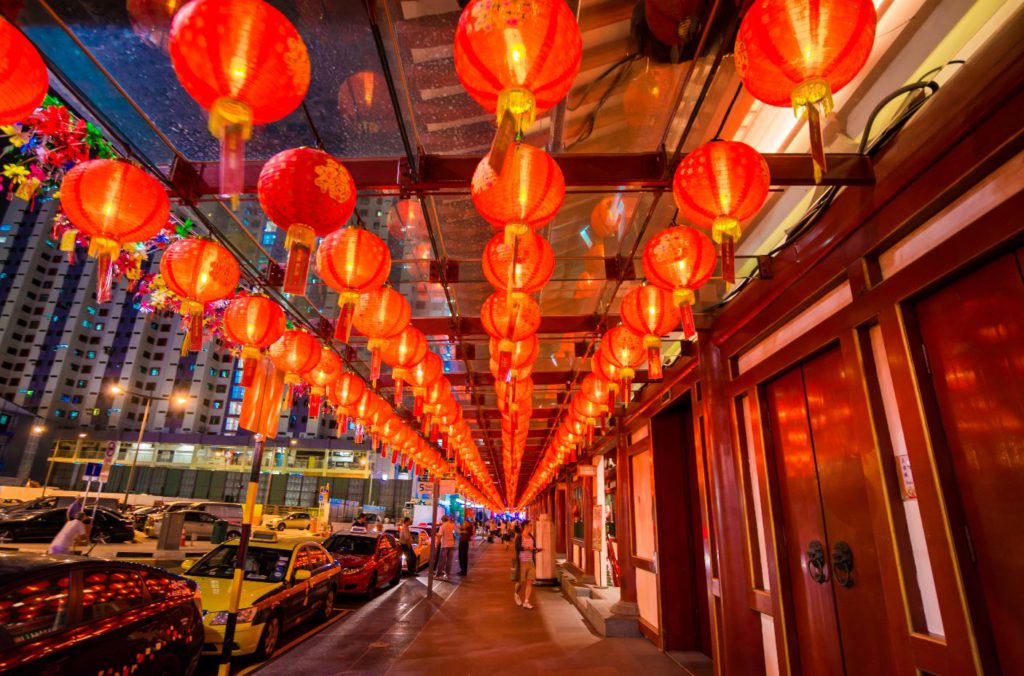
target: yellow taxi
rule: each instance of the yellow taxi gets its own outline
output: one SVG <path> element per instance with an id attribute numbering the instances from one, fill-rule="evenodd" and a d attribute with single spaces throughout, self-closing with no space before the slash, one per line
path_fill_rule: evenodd
<path id="1" fill-rule="evenodd" d="M 276 533 L 257 531 L 251 535 L 245 561 L 245 570 L 235 634 L 233 654 L 243 655 L 254 653 L 264 658 L 273 654 L 284 631 L 312 616 L 325 619 L 331 614 L 337 592 L 341 567 L 319 543 L 300 537 L 289 537 Z M 220 654 L 223 644 L 230 591 L 239 541 L 232 540 L 220 545 L 195 562 L 184 561 L 185 576 L 197 583 L 202 595 L 204 635 L 203 654 Z"/>

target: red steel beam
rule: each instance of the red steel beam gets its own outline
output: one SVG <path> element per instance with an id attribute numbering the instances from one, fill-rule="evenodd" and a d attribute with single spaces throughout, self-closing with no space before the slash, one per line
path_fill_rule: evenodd
<path id="1" fill-rule="evenodd" d="M 419 157 L 420 181 L 413 183 L 407 160 L 402 157 L 360 158 L 345 158 L 344 163 L 352 175 L 359 190 L 401 190 L 413 193 L 445 191 L 468 192 L 474 170 L 481 159 L 481 155 L 440 155 L 424 154 Z M 670 188 L 670 182 L 664 180 L 668 160 L 663 152 L 610 154 L 566 153 L 555 155 L 569 187 L 588 188 L 623 186 L 636 190 L 663 191 Z M 179 191 L 193 198 L 218 194 L 218 162 L 188 162 L 178 158 L 169 171 L 172 182 Z M 871 185 L 875 182 L 872 161 L 868 156 L 854 154 L 829 154 L 828 159 L 829 170 L 822 179 L 821 185 Z M 774 186 L 815 185 L 810 155 L 802 154 L 765 154 Z M 255 193 L 263 160 L 248 160 L 245 166 L 244 193 Z"/>

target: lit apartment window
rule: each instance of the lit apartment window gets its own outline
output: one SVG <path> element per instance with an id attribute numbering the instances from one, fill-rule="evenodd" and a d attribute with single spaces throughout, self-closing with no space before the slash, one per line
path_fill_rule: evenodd
<path id="1" fill-rule="evenodd" d="M 149 375 L 152 376 L 159 376 L 162 370 L 158 367 L 154 367 L 149 370 Z"/>
<path id="2" fill-rule="evenodd" d="M 235 399 L 240 400 L 244 398 L 245 388 L 241 386 L 233 386 L 231 389 L 231 399 Z"/>
<path id="3" fill-rule="evenodd" d="M 216 409 L 221 409 L 223 406 L 223 402 L 219 401 L 214 401 L 213 404 L 213 408 Z"/>
<path id="4" fill-rule="evenodd" d="M 86 358 L 91 359 L 95 359 L 96 355 L 95 351 L 90 350 L 86 352 Z"/>
<path id="5" fill-rule="evenodd" d="M 71 419 L 77 419 L 79 416 L 79 412 L 77 411 L 70 411 L 68 417 Z"/>
<path id="6" fill-rule="evenodd" d="M 228 409 L 228 414 L 237 416 L 241 414 L 242 404 L 241 402 L 229 402 Z"/>
<path id="7" fill-rule="evenodd" d="M 220 370 L 219 373 L 219 377 L 225 378 L 229 376 L 229 372 L 226 370 Z"/>
<path id="8" fill-rule="evenodd" d="M 224 427 L 225 431 L 237 431 L 239 427 L 239 422 L 237 418 L 226 418 L 224 422 Z"/>
<path id="9" fill-rule="evenodd" d="M 85 328 L 92 328 L 92 323 L 90 320 L 84 319 L 86 320 L 82 320 L 82 326 Z"/>

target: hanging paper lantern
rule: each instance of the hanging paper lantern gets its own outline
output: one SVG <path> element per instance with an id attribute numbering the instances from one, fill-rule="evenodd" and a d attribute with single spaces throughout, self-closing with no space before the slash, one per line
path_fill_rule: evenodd
<path id="1" fill-rule="evenodd" d="M 618 387 L 613 388 L 613 383 L 598 373 L 593 372 L 586 375 L 581 383 L 580 388 L 579 395 L 588 399 L 599 406 L 601 410 L 605 415 L 609 414 L 614 406 L 615 396 L 615 391 Z"/>
<path id="2" fill-rule="evenodd" d="M 510 355 L 506 365 L 508 369 L 503 373 L 499 367 L 496 376 L 499 380 L 508 381 L 512 380 L 513 371 L 518 377 L 520 371 L 530 368 L 537 359 L 539 348 L 539 342 L 535 334 L 524 339 L 513 342 L 508 351 Z M 489 341 L 489 350 L 491 355 L 498 355 L 501 350 L 501 340 L 492 337 Z"/>
<path id="3" fill-rule="evenodd" d="M 833 106 L 832 96 L 853 80 L 866 63 L 873 45 L 877 19 L 872 0 L 760 0 L 751 5 L 743 19 L 738 32 L 735 49 L 736 68 L 746 90 L 757 99 L 769 105 L 783 107 L 792 106 L 796 115 L 805 114 L 810 127 L 812 152 L 816 180 L 820 182 L 822 172 L 827 170 L 821 131 L 821 117 L 829 115 Z"/>
<path id="4" fill-rule="evenodd" d="M 644 0 L 644 15 L 646 23 L 652 34 L 662 43 L 669 46 L 680 46 L 688 44 L 698 34 L 700 26 L 701 10 L 704 3 L 699 0 Z"/>
<path id="5" fill-rule="evenodd" d="M 270 158 L 261 170 L 258 183 L 258 193 L 260 204 L 268 219 L 287 231 L 285 247 L 288 252 L 283 291 L 290 294 L 305 294 L 309 264 L 316 238 L 324 237 L 344 225 L 354 211 L 356 199 L 355 183 L 342 163 L 327 153 L 316 149 L 304 147 L 282 151 Z"/>
<path id="6" fill-rule="evenodd" d="M 410 325 L 403 329 L 401 333 L 387 340 L 380 353 L 382 361 L 392 367 L 392 375 L 395 385 L 394 402 L 400 405 L 402 398 L 403 382 L 409 378 L 409 369 L 424 359 L 427 352 L 427 343 L 425 335 L 418 329 Z"/>
<path id="7" fill-rule="evenodd" d="M 464 8 L 457 26 L 454 47 L 455 71 L 468 94 L 489 112 L 496 112 L 498 125 L 505 123 L 516 135 L 525 132 L 534 121 L 536 113 L 548 110 L 566 96 L 580 67 L 583 43 L 575 17 L 564 0 L 520 0 L 497 2 L 493 0 L 471 0 Z M 510 113 L 508 122 L 503 118 Z"/>
<path id="8" fill-rule="evenodd" d="M 622 197 L 616 193 L 605 197 L 597 203 L 591 213 L 590 220 L 590 231 L 599 238 L 618 237 L 625 227 L 626 219 L 626 205 Z"/>
<path id="9" fill-rule="evenodd" d="M 404 296 L 390 287 L 385 286 L 360 295 L 354 315 L 353 322 L 358 331 L 369 338 L 368 347 L 371 353 L 371 382 L 375 388 L 380 375 L 381 351 L 389 339 L 397 336 L 408 326 L 411 316 L 411 306 Z"/>
<path id="10" fill-rule="evenodd" d="M 479 162 L 471 180 L 471 196 L 474 206 L 481 216 L 497 229 L 504 229 L 506 244 L 512 245 L 514 238 L 525 234 L 530 230 L 536 230 L 550 222 L 561 208 L 565 195 L 565 184 L 562 172 L 555 160 L 542 149 L 523 143 L 517 143 L 506 157 L 499 173 L 490 164 L 489 155 Z"/>
<path id="11" fill-rule="evenodd" d="M 542 237 L 533 232 L 529 232 L 520 237 L 515 238 L 511 246 L 506 244 L 502 234 L 497 234 L 489 241 L 484 250 L 482 264 L 485 277 L 498 291 L 504 291 L 514 296 L 537 293 L 549 281 L 553 273 L 555 261 L 553 251 L 549 243 Z"/>
<path id="12" fill-rule="evenodd" d="M 607 382 L 607 389 L 608 398 L 606 404 L 610 412 L 614 408 L 616 396 L 619 390 L 619 383 L 622 377 L 620 368 L 607 359 L 604 355 L 600 345 L 591 359 L 591 368 L 593 373 L 601 379 Z M 628 399 L 628 395 L 623 395 Z"/>
<path id="13" fill-rule="evenodd" d="M 262 295 L 243 295 L 235 298 L 230 302 L 225 310 L 223 321 L 224 329 L 227 339 L 242 346 L 241 356 L 243 360 L 243 374 L 241 383 L 243 387 L 251 386 L 255 375 L 255 365 L 262 352 L 281 337 L 286 329 L 286 320 L 284 312 L 277 303 Z"/>
<path id="14" fill-rule="evenodd" d="M 409 373 L 410 383 L 413 387 L 414 395 L 414 415 L 418 418 L 422 417 L 424 398 L 426 389 L 442 376 L 443 368 L 443 363 L 440 357 L 433 352 L 428 350 L 424 358 L 410 369 Z"/>
<path id="15" fill-rule="evenodd" d="M 112 262 L 116 260 L 122 248 L 128 244 L 145 241 L 157 235 L 168 223 L 170 208 L 166 190 L 156 179 L 128 162 L 115 160 L 97 159 L 78 164 L 65 175 L 60 188 L 62 210 L 74 227 L 90 237 L 89 255 L 98 259 L 97 302 L 110 301 L 112 278 Z M 61 250 L 73 250 L 75 230 L 68 230 L 60 243 Z"/>
<path id="16" fill-rule="evenodd" d="M 680 324 L 680 314 L 673 301 L 673 293 L 652 285 L 643 285 L 633 289 L 624 296 L 621 305 L 620 311 L 623 324 L 633 333 L 642 337 L 643 344 L 647 350 L 648 376 L 650 380 L 657 381 L 662 379 L 662 369 L 660 349 L 661 337 L 673 330 Z"/>
<path id="17" fill-rule="evenodd" d="M 356 375 L 351 373 L 342 373 L 337 378 L 334 384 L 328 388 L 329 401 L 335 409 L 335 414 L 338 425 L 338 436 L 340 437 L 347 428 L 349 417 L 353 415 L 357 406 L 367 392 L 364 381 Z"/>
<path id="18" fill-rule="evenodd" d="M 4 57 L 0 67 L 0 125 L 10 125 L 25 121 L 41 105 L 48 90 L 48 74 L 42 58 L 32 43 L 13 25 L 5 19 L 0 18 L 0 52 Z"/>
<path id="19" fill-rule="evenodd" d="M 540 308 L 536 301 L 527 295 L 513 300 L 506 294 L 500 291 L 492 294 L 485 300 L 481 310 L 481 321 L 486 334 L 499 341 L 499 369 L 501 374 L 507 374 L 511 366 L 511 355 L 515 342 L 523 340 L 535 334 L 540 327 Z"/>
<path id="20" fill-rule="evenodd" d="M 362 134 L 377 134 L 395 129 L 397 124 L 386 82 L 383 76 L 375 71 L 357 71 L 341 83 L 338 94 L 338 106 L 342 119 L 356 131 Z"/>
<path id="21" fill-rule="evenodd" d="M 325 283 L 339 293 L 339 306 L 341 311 L 335 331 L 335 339 L 348 343 L 350 336 L 353 312 L 360 295 L 378 288 L 387 280 L 391 266 L 390 252 L 386 244 L 378 237 L 365 229 L 357 227 L 347 227 L 336 231 L 325 237 L 316 251 L 316 265 L 317 273 Z"/>
<path id="22" fill-rule="evenodd" d="M 189 317 L 188 328 L 181 353 L 201 350 L 203 339 L 203 320 L 206 304 L 223 299 L 233 294 L 240 280 L 240 269 L 237 261 L 227 249 L 218 243 L 204 238 L 188 238 L 176 241 L 164 250 L 159 263 L 161 277 L 168 288 L 182 299 L 180 310 L 182 315 Z"/>
<path id="23" fill-rule="evenodd" d="M 699 147 L 684 158 L 677 169 L 673 184 L 673 193 L 682 218 L 690 224 L 710 229 L 714 241 L 722 245 L 723 276 L 728 283 L 735 283 L 735 262 L 734 244 L 741 234 L 741 222 L 748 220 L 758 212 L 767 198 L 770 182 L 768 165 L 758 151 L 743 143 L 728 141 L 712 141 Z"/>
<path id="24" fill-rule="evenodd" d="M 309 416 L 315 419 L 319 417 L 322 403 L 327 388 L 335 382 L 341 374 L 343 366 L 341 359 L 332 349 L 322 347 L 320 358 L 316 366 L 304 375 L 304 379 L 310 384 L 309 411 Z"/>
<path id="25" fill-rule="evenodd" d="M 356 443 L 362 443 L 365 431 L 372 426 L 373 422 L 377 418 L 378 411 L 383 404 L 383 400 L 369 388 L 364 388 L 364 391 L 351 411 L 351 416 L 356 419 Z"/>
<path id="26" fill-rule="evenodd" d="M 282 119 L 298 107 L 306 95 L 310 80 L 310 63 L 306 48 L 296 29 L 281 12 L 262 0 L 194 0 L 177 11 L 172 25 L 169 46 L 172 64 L 179 81 L 190 96 L 209 113 L 209 131 L 221 141 L 220 188 L 222 194 L 231 195 L 235 203 L 243 189 L 244 167 L 244 144 L 251 137 L 253 125 L 261 125 Z"/>
<path id="27" fill-rule="evenodd" d="M 602 336 L 601 343 L 602 356 L 619 369 L 619 381 L 623 404 L 628 404 L 632 379 L 635 373 L 635 368 L 642 364 L 646 358 L 647 354 L 642 336 L 638 335 L 625 326 L 619 325 L 609 330 Z"/>
<path id="28" fill-rule="evenodd" d="M 268 353 L 276 369 L 285 374 L 285 382 L 284 407 L 287 411 L 291 408 L 293 393 L 293 387 L 301 382 L 301 378 L 315 368 L 320 361 L 322 352 L 321 345 L 316 337 L 302 330 L 287 330 L 281 338 L 270 346 Z"/>
<path id="29" fill-rule="evenodd" d="M 673 300 L 679 306 L 684 334 L 689 340 L 696 332 L 692 309 L 695 298 L 694 292 L 709 280 L 715 268 L 716 254 L 714 245 L 708 237 L 695 228 L 676 226 L 667 228 L 656 235 L 648 242 L 643 255 L 643 270 L 648 281 L 656 286 L 673 292 Z"/>

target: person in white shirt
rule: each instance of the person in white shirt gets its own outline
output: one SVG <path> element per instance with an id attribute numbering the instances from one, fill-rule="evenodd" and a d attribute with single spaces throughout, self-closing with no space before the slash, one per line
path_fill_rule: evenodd
<path id="1" fill-rule="evenodd" d="M 51 554 L 65 554 L 69 553 L 77 540 L 81 538 L 87 538 L 91 524 L 91 520 L 86 513 L 78 513 L 77 518 L 67 521 L 55 537 L 48 548 L 47 552 Z"/>
<path id="2" fill-rule="evenodd" d="M 435 574 L 442 580 L 448 580 L 450 575 L 450 571 L 455 545 L 455 525 L 447 515 L 442 517 L 442 522 L 438 531 L 439 541 L 439 551 Z"/>

